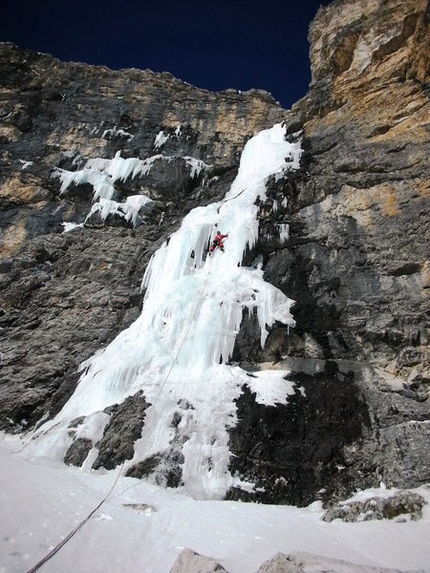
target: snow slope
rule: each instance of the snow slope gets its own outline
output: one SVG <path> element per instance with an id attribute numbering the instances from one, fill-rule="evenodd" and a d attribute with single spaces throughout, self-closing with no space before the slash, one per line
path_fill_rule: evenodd
<path id="1" fill-rule="evenodd" d="M 305 508 L 263 505 L 226 501 L 194 500 L 173 490 L 168 490 L 136 479 L 120 477 L 110 498 L 69 542 L 39 570 L 44 573 L 132 573 L 168 573 L 182 548 L 187 547 L 216 559 L 231 573 L 254 573 L 264 561 L 279 552 L 304 551 L 366 565 L 430 572 L 430 506 L 425 506 L 423 519 L 417 522 L 370 521 L 357 523 L 325 522 L 319 520 L 322 512 L 319 502 Z M 21 448 L 20 438 L 1 436 L 0 441 L 0 524 L 0 573 L 23 573 L 32 567 L 67 535 L 107 494 L 115 480 L 116 472 L 91 473 L 59 464 L 55 467 L 37 465 L 13 453 Z M 430 489 L 420 488 L 418 492 L 430 502 Z"/>

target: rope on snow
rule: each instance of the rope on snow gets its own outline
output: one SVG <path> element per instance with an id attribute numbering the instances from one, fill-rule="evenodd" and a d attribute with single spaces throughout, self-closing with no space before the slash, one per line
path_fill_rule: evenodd
<path id="1" fill-rule="evenodd" d="M 55 547 L 29 570 L 26 573 L 34 573 L 39 570 L 41 566 L 45 564 L 49 560 L 79 531 L 102 506 L 110 497 L 114 490 L 121 474 L 125 462 L 123 462 L 118 472 L 115 480 L 108 493 L 101 501 L 56 547 Z M 192 323 L 195 317 L 195 313 L 197 308 L 197 304 L 203 295 L 209 278 L 209 273 L 200 292 L 196 298 L 190 320 L 178 350 L 170 368 L 161 386 L 158 394 L 153 402 L 152 406 L 157 402 L 178 358 Z"/>
<path id="2" fill-rule="evenodd" d="M 39 570 L 39 568 L 54 556 L 89 520 L 94 514 L 108 499 L 111 495 L 119 479 L 124 463 L 124 461 L 118 472 L 115 480 L 108 493 L 96 507 L 74 528 L 64 539 L 28 571 L 26 573 L 34 573 Z"/>

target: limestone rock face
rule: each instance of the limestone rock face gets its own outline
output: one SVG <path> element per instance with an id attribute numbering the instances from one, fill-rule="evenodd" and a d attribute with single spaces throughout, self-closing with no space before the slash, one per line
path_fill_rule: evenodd
<path id="1" fill-rule="evenodd" d="M 305 393 L 290 399 L 279 422 L 278 413 L 254 403 L 252 396 L 244 394 L 237 404 L 244 417 L 232 434 L 233 454 L 232 469 L 256 482 L 263 490 L 259 499 L 286 499 L 299 504 L 320 496 L 324 501 L 336 494 L 345 495 L 353 483 L 361 488 L 382 481 L 393 486 L 415 486 L 430 479 L 429 400 L 429 260 L 430 196 L 428 163 L 430 106 L 428 99 L 428 24 L 426 1 L 338 0 L 320 10 L 310 28 L 312 83 L 309 94 L 295 105 L 287 119 L 291 132 L 303 129 L 303 170 L 287 181 L 273 186 L 260 210 L 260 224 L 267 234 L 257 247 L 264 256 L 265 277 L 297 302 L 292 310 L 298 326 L 288 334 L 281 328 L 274 328 L 263 351 L 258 348 L 251 318 L 247 316 L 237 342 L 235 356 L 243 364 L 259 369 L 258 362 L 275 362 L 273 368 L 290 368 Z M 289 240 L 282 248 L 270 243 L 270 228 L 278 220 L 289 224 Z M 274 201 L 278 206 L 286 195 L 289 203 L 285 211 L 271 212 Z M 249 492 L 231 491 L 232 498 L 249 499 Z M 251 440 L 247 434 L 250 425 L 256 429 Z"/>
<path id="2" fill-rule="evenodd" d="M 257 132 L 278 122 L 286 114 L 268 93 L 256 90 L 241 94 L 232 89 L 216 94 L 195 88 L 167 73 L 133 70 L 114 71 L 78 63 L 63 63 L 48 55 L 21 50 L 12 44 L 0 44 L 0 69 L 2 124 L 0 130 L 1 153 L 0 174 L 0 326 L 3 340 L 1 349 L 0 428 L 15 431 L 34 425 L 45 414 L 52 416 L 59 410 L 73 391 L 79 377 L 78 366 L 137 318 L 142 297 L 140 283 L 150 255 L 180 223 L 183 216 L 194 206 L 225 194 L 237 170 L 238 158 L 246 140 Z M 60 176 L 79 173 L 90 159 L 111 160 L 117 155 L 117 161 L 151 158 L 141 175 L 115 180 L 115 197 L 121 208 L 103 220 L 101 209 L 93 212 L 93 189 L 89 183 L 72 183 L 62 194 Z M 137 213 L 135 224 L 120 210 L 129 196 L 145 196 L 152 200 Z M 85 225 L 63 235 L 64 223 Z"/>
<path id="3" fill-rule="evenodd" d="M 142 298 L 140 283 L 150 256 L 177 227 L 189 209 L 222 198 L 234 179 L 242 146 L 253 133 L 284 120 L 289 137 L 303 140 L 302 166 L 293 176 L 268 182 L 267 199 L 259 204 L 260 240 L 242 264 L 261 259 L 266 279 L 296 301 L 293 312 L 297 325 L 292 332 L 276 324 L 262 350 L 255 316 L 244 316 L 232 359 L 251 372 L 261 368 L 290 369 L 299 389 L 284 406 L 262 406 L 246 388 L 236 404 L 241 419 L 230 435 L 231 473 L 255 484 L 255 491 L 230 490 L 228 498 L 304 505 L 319 497 L 328 503 L 366 486 L 413 487 L 430 480 L 429 392 L 430 194 L 428 175 L 430 105 L 428 99 L 428 17 L 424 0 L 337 0 L 319 11 L 310 29 L 312 81 L 308 95 L 286 112 L 267 93 L 256 91 L 240 94 L 233 90 L 216 94 L 197 89 L 169 75 L 136 70 L 113 71 L 75 63 L 63 63 L 47 55 L 23 51 L 10 44 L 0 44 L 1 113 L 0 214 L 0 313 L 1 345 L 0 429 L 18 432 L 56 414 L 72 394 L 80 375 L 79 366 L 137 318 Z M 133 443 L 145 418 L 145 396 L 138 396 L 106 413 L 109 431 L 100 437 L 97 467 L 114 467 L 130 456 Z M 80 466 L 92 445 L 80 438 L 78 419 L 74 444 L 66 462 Z M 106 168 L 103 184 L 97 191 L 88 176 L 89 159 Z M 170 486 L 180 483 L 181 460 L 179 452 Z M 138 477 L 152 471 L 150 462 L 135 470 Z M 104 201 L 116 202 L 107 216 Z M 279 228 L 289 239 L 279 241 Z"/>

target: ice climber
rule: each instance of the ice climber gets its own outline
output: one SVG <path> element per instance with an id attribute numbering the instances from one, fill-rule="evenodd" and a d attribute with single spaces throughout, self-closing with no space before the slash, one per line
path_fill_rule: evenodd
<path id="1" fill-rule="evenodd" d="M 223 235 L 220 231 L 217 231 L 216 235 L 213 240 L 212 244 L 210 248 L 210 253 L 214 252 L 215 249 L 218 248 L 222 251 L 224 251 L 224 246 L 223 239 L 227 238 L 228 237 L 228 233 Z"/>

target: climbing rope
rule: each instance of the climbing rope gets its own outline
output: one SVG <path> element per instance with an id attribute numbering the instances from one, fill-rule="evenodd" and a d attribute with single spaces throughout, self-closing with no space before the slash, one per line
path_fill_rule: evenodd
<path id="1" fill-rule="evenodd" d="M 115 480 L 106 496 L 101 501 L 63 540 L 29 570 L 26 573 L 34 573 L 57 553 L 91 518 L 102 506 L 110 497 L 114 490 L 121 474 L 125 462 L 124 460 L 117 473 Z M 209 279 L 209 272 L 202 287 L 202 288 L 195 300 L 190 319 L 180 345 L 169 370 L 152 405 L 153 406 L 157 402 L 166 383 L 178 359 L 184 343 L 187 337 L 197 309 L 197 305 L 204 293 Z"/>
<path id="2" fill-rule="evenodd" d="M 122 471 L 125 462 L 123 462 L 118 472 L 114 482 L 106 496 L 102 500 L 71 532 L 55 547 L 37 563 L 31 569 L 26 572 L 29 573 L 34 573 L 39 570 L 39 568 L 54 556 L 89 520 L 93 516 L 95 512 L 101 508 L 104 503 L 108 500 L 114 490 Z"/>
<path id="3" fill-rule="evenodd" d="M 101 501 L 63 540 L 29 570 L 26 573 L 34 573 L 39 570 L 41 566 L 45 564 L 49 560 L 82 528 L 110 497 L 114 490 L 121 474 L 125 461 L 124 461 L 118 471 L 114 482 L 106 496 Z M 174 367 L 177 362 L 184 343 L 188 335 L 191 325 L 194 320 L 198 304 L 204 293 L 209 279 L 209 272 L 194 303 L 189 321 L 183 337 L 170 367 L 155 399 L 152 404 L 153 407 L 158 400 L 164 387 L 172 372 Z"/>
<path id="4" fill-rule="evenodd" d="M 91 512 L 55 547 L 32 567 L 26 573 L 35 573 L 61 549 L 91 518 L 103 505 L 109 499 L 115 488 L 122 472 L 125 460 L 121 465 L 114 481 L 109 491 L 105 496 Z M 205 291 L 209 277 L 208 273 L 198 297 L 196 297 L 193 307 L 190 319 L 176 354 L 156 397 L 152 406 L 157 402 L 172 372 L 174 367 L 178 360 L 181 351 L 195 317 L 197 306 Z M 236 199 L 248 189 L 245 187 L 235 196 L 224 200 L 216 211 L 219 213 L 222 206 L 227 202 Z"/>
<path id="5" fill-rule="evenodd" d="M 220 210 L 225 204 L 226 202 L 231 201 L 236 199 L 243 193 L 248 189 L 248 185 L 247 187 L 243 188 L 240 192 L 233 197 L 228 198 L 223 200 L 217 210 L 218 215 L 220 211 Z M 255 183 L 259 184 L 267 179 L 267 181 L 269 177 L 270 176 L 266 175 L 265 176 L 257 180 Z"/>
<path id="6" fill-rule="evenodd" d="M 217 212 L 219 215 L 220 210 L 224 205 L 226 202 L 234 200 L 240 196 L 247 188 L 246 186 L 244 189 L 239 192 L 236 196 L 232 197 L 233 198 L 224 199 L 219 207 L 218 206 Z"/>
<path id="7" fill-rule="evenodd" d="M 203 286 L 195 300 L 191 313 L 191 317 L 189 321 L 185 332 L 180 344 L 178 350 L 162 384 L 158 393 L 152 405 L 153 407 L 159 398 L 164 387 L 167 382 L 174 367 L 177 362 L 184 343 L 188 335 L 191 325 L 194 320 L 196 311 L 197 309 L 197 305 L 202 297 L 205 291 L 209 277 L 209 273 L 208 273 L 203 285 Z"/>

